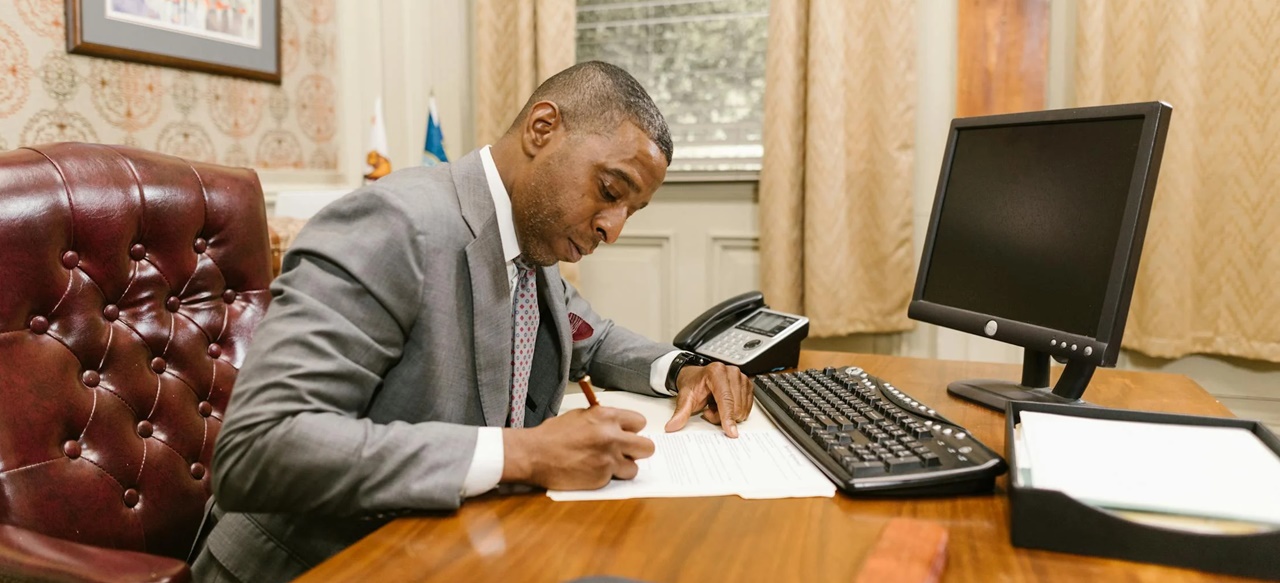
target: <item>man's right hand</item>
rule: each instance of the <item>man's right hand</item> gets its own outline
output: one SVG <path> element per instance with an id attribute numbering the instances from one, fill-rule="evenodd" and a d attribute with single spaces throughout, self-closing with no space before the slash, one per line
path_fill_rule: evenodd
<path id="1" fill-rule="evenodd" d="M 639 470 L 634 460 L 650 457 L 654 452 L 654 442 L 637 434 L 645 425 L 645 418 L 636 412 L 597 405 L 586 409 L 577 409 L 549 419 L 536 427 L 525 429 L 503 429 L 504 463 L 501 482 L 530 484 L 556 490 L 577 490 L 602 488 L 613 478 L 633 479 Z"/>

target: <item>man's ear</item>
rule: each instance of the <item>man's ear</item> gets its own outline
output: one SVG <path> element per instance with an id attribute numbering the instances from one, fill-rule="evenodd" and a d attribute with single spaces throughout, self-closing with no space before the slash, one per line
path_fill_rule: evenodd
<path id="1" fill-rule="evenodd" d="M 539 101 L 532 106 L 522 129 L 521 140 L 522 148 L 527 156 L 531 158 L 553 141 L 556 135 L 564 130 L 561 113 L 557 104 L 550 101 Z"/>

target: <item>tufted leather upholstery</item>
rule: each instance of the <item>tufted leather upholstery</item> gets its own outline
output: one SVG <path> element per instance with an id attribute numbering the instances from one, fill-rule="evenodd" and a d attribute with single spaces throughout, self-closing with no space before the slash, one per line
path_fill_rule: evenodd
<path id="1" fill-rule="evenodd" d="M 131 148 L 67 143 L 0 152 L 0 522 L 84 544 L 184 558 L 193 542 L 210 489 L 209 463 L 228 398 L 252 332 L 269 303 L 270 255 L 262 190 L 253 171 L 200 164 Z"/>

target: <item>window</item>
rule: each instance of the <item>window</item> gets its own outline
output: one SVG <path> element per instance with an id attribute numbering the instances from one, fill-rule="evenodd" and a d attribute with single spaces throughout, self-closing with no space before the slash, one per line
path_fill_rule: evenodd
<path id="1" fill-rule="evenodd" d="M 578 61 L 601 60 L 626 68 L 647 89 L 667 119 L 676 149 L 671 170 L 759 170 L 760 164 L 768 0 L 577 0 L 576 48 Z"/>

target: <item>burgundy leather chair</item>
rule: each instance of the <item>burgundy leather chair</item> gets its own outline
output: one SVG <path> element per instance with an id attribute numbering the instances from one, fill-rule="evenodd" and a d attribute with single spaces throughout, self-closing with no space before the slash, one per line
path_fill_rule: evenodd
<path id="1" fill-rule="evenodd" d="M 0 580 L 186 581 L 191 575 L 185 562 L 201 523 L 210 491 L 209 465 L 227 402 L 252 331 L 268 307 L 271 260 L 262 191 L 254 171 L 201 164 L 126 147 L 65 143 L 0 152 Z"/>

